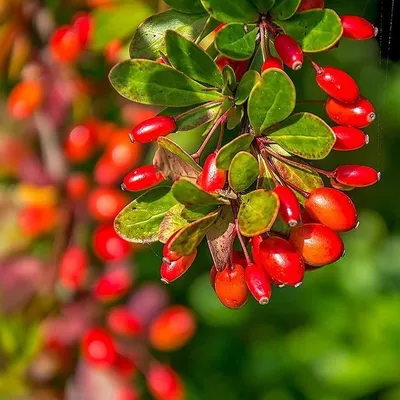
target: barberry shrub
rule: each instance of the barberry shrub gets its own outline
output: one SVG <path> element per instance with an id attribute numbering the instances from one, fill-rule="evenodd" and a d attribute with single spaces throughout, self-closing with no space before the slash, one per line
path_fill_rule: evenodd
<path id="1" fill-rule="evenodd" d="M 313 59 L 313 54 L 334 49 L 342 39 L 371 39 L 377 31 L 369 22 L 359 17 L 337 15 L 334 10 L 323 8 L 322 1 L 280 0 L 167 0 L 172 9 L 148 18 L 136 30 L 130 46 L 130 59 L 115 66 L 110 73 L 110 80 L 115 89 L 128 100 L 164 108 L 159 115 L 132 129 L 131 141 L 155 142 L 158 146 L 150 174 L 132 171 L 135 181 L 132 190 L 151 189 L 138 197 L 119 214 L 115 221 L 115 230 L 125 240 L 137 243 L 164 242 L 162 277 L 164 282 L 171 282 L 189 269 L 198 246 L 205 237 L 214 263 L 211 275 L 212 285 L 222 303 L 231 308 L 241 308 L 250 292 L 262 304 L 267 304 L 271 295 L 271 285 L 300 287 L 306 270 L 312 270 L 334 262 L 344 255 L 344 247 L 339 233 L 357 228 L 358 222 L 355 206 L 344 191 L 373 184 L 380 180 L 380 174 L 372 168 L 358 165 L 346 165 L 329 172 L 309 163 L 326 158 L 332 150 L 348 151 L 358 149 L 368 143 L 368 137 L 360 130 L 373 122 L 375 114 L 372 104 L 362 96 L 354 79 L 336 66 L 320 66 Z M 309 112 L 296 112 L 296 86 L 284 69 L 296 71 L 308 64 L 315 77 L 315 82 L 327 95 L 325 110 L 329 118 L 328 122 Z M 171 132 L 205 137 L 197 153 L 190 154 L 167 137 Z M 236 238 L 243 248 L 238 261 L 233 250 Z M 172 279 L 164 278 L 167 270 Z M 334 187 L 322 189 L 326 183 Z M 252 252 L 246 249 L 251 241 Z"/>

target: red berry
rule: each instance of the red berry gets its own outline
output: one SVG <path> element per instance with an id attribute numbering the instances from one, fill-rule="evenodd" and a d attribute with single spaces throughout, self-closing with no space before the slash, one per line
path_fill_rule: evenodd
<path id="1" fill-rule="evenodd" d="M 175 131 L 176 127 L 176 122 L 172 117 L 166 116 L 156 116 L 139 124 L 132 130 L 131 135 L 131 140 L 141 143 L 148 143 L 154 141 L 159 137 L 166 136 Z"/>
<path id="2" fill-rule="evenodd" d="M 162 173 L 156 169 L 155 165 L 147 165 L 138 168 L 134 170 L 125 176 L 122 186 L 123 190 L 134 191 L 140 191 L 148 189 L 161 183 L 165 179 Z"/>
<path id="3" fill-rule="evenodd" d="M 378 182 L 381 178 L 381 174 L 371 167 L 359 165 L 345 165 L 336 168 L 335 173 L 335 180 L 341 184 L 353 187 L 364 187 L 372 185 Z"/>
<path id="4" fill-rule="evenodd" d="M 65 152 L 67 157 L 70 162 L 74 163 L 78 163 L 86 161 L 92 157 L 97 149 L 98 142 L 96 134 L 92 127 L 85 124 L 80 124 L 72 129 L 68 135 L 65 142 Z"/>
<path id="5" fill-rule="evenodd" d="M 109 157 L 103 155 L 98 161 L 95 166 L 94 173 L 94 181 L 100 185 L 111 185 L 115 184 L 121 180 L 121 176 L 123 173 L 120 168 L 119 169 Z"/>
<path id="6" fill-rule="evenodd" d="M 317 221 L 338 232 L 345 232 L 353 229 L 358 225 L 357 213 L 356 209 L 351 199 L 347 195 L 336 189 L 323 187 L 315 189 L 311 192 L 309 197 L 305 200 L 305 208 L 313 220 Z"/>
<path id="7" fill-rule="evenodd" d="M 99 221 L 109 221 L 114 219 L 122 209 L 126 206 L 127 202 L 125 195 L 118 190 L 113 188 L 97 188 L 92 191 L 89 196 L 88 201 L 88 210 L 91 216 L 95 219 Z"/>
<path id="8" fill-rule="evenodd" d="M 150 392 L 155 399 L 156 400 L 183 400 L 185 396 L 183 384 L 181 380 L 177 374 L 168 366 L 156 363 L 150 366 L 146 378 L 147 385 Z"/>
<path id="9" fill-rule="evenodd" d="M 137 370 L 135 364 L 129 357 L 119 354 L 118 353 L 117 358 L 117 359 L 113 366 L 114 370 L 123 378 L 126 378 L 131 379 L 135 377 Z M 127 399 L 131 399 L 131 397 L 123 397 L 118 399 L 120 399 L 120 400 L 124 399 L 129 400 Z M 136 397 L 134 397 L 134 399 L 139 399 Z"/>
<path id="10" fill-rule="evenodd" d="M 18 119 L 25 119 L 30 117 L 41 105 L 43 101 L 44 97 L 44 93 L 42 85 L 37 81 L 29 80 L 31 81 L 24 81 L 15 86 L 11 92 L 8 98 L 7 102 L 8 110 L 11 116 Z"/>
<path id="11" fill-rule="evenodd" d="M 72 26 L 72 28 L 76 33 L 78 35 L 79 41 L 82 47 L 87 46 L 90 40 L 93 26 L 93 22 L 91 16 L 86 13 L 78 13 L 75 17 Z"/>
<path id="12" fill-rule="evenodd" d="M 110 310 L 107 317 L 107 324 L 111 331 L 119 335 L 123 336 L 130 337 L 138 335 L 141 331 L 142 327 L 139 321 L 130 311 L 127 307 L 122 306 L 118 306 Z"/>
<path id="13" fill-rule="evenodd" d="M 259 265 L 252 263 L 247 266 L 245 273 L 245 277 L 247 286 L 250 291 L 255 299 L 261 304 L 266 304 L 269 302 L 272 292 L 270 280 L 265 270 Z"/>
<path id="14" fill-rule="evenodd" d="M 83 286 L 87 277 L 88 271 L 88 257 L 86 252 L 82 248 L 75 246 L 70 246 L 65 252 L 60 262 L 59 273 L 59 279 L 62 284 L 67 288 L 71 290 L 77 290 Z"/>
<path id="15" fill-rule="evenodd" d="M 69 26 L 62 26 L 55 31 L 52 35 L 50 39 L 50 47 L 51 53 L 54 59 L 60 62 L 67 63 L 75 62 L 81 53 L 82 49 L 80 38 L 77 32 Z"/>
<path id="16" fill-rule="evenodd" d="M 260 250 L 260 245 L 264 239 L 263 239 L 262 235 L 258 235 L 254 237 L 253 237 L 251 241 L 251 246 L 253 259 L 254 261 L 257 265 L 261 265 L 262 264 Z"/>
<path id="17" fill-rule="evenodd" d="M 232 268 L 228 265 L 222 272 L 217 272 L 215 282 L 215 290 L 219 299 L 224 306 L 233 309 L 237 309 L 243 306 L 247 301 L 249 292 L 248 291 L 245 279 L 245 270 L 240 264 L 234 264 Z"/>
<path id="18" fill-rule="evenodd" d="M 325 7 L 325 0 L 302 0 L 297 10 L 297 13 L 312 9 L 321 9 Z"/>
<path id="19" fill-rule="evenodd" d="M 122 267 L 118 267 L 107 272 L 96 281 L 93 290 L 94 295 L 96 299 L 100 301 L 105 302 L 113 301 L 123 296 L 128 292 L 132 285 L 132 278 L 127 268 Z"/>
<path id="20" fill-rule="evenodd" d="M 302 68 L 304 58 L 303 53 L 300 47 L 296 41 L 291 37 L 285 34 L 281 34 L 276 37 L 274 42 L 275 48 L 279 56 L 282 60 L 285 65 L 294 70 L 298 70 Z"/>
<path id="21" fill-rule="evenodd" d="M 362 17 L 350 15 L 341 16 L 341 20 L 343 28 L 343 37 L 350 39 L 359 40 L 363 40 L 370 39 L 376 36 L 378 32 L 376 28 L 368 21 Z"/>
<path id="22" fill-rule="evenodd" d="M 242 61 L 240 61 L 234 60 L 224 56 L 219 56 L 215 61 L 218 67 L 222 72 L 225 66 L 229 66 L 234 70 L 236 78 L 239 81 L 247 70 L 249 61 L 248 60 Z"/>
<path id="23" fill-rule="evenodd" d="M 86 197 L 89 190 L 89 180 L 88 176 L 82 173 L 73 173 L 68 179 L 66 183 L 66 191 L 69 198 L 73 200 L 81 200 Z"/>
<path id="24" fill-rule="evenodd" d="M 55 227 L 57 222 L 58 216 L 57 209 L 53 206 L 44 206 L 28 205 L 19 212 L 18 219 L 19 226 L 23 233 L 28 236 L 34 238 L 48 233 L 52 231 Z"/>
<path id="25" fill-rule="evenodd" d="M 196 328 L 196 321 L 192 312 L 187 308 L 183 306 L 171 306 L 165 310 L 157 317 L 152 322 L 149 329 L 149 340 L 152 347 L 161 351 L 171 351 L 182 347 L 191 339 L 195 332 Z"/>
<path id="26" fill-rule="evenodd" d="M 197 248 L 193 253 L 188 256 L 184 256 L 175 261 L 169 263 L 164 261 L 161 266 L 161 270 L 160 271 L 161 275 L 161 279 L 163 282 L 168 284 L 176 280 L 180 277 L 189 269 L 197 255 Z"/>
<path id="27" fill-rule="evenodd" d="M 281 218 L 285 222 L 291 227 L 296 226 L 301 220 L 301 213 L 300 204 L 294 192 L 288 187 L 283 185 L 278 185 L 273 191 L 278 195 L 280 203 L 280 207 L 279 212 Z"/>
<path id="28" fill-rule="evenodd" d="M 304 262 L 301 255 L 291 243 L 284 239 L 279 237 L 270 237 L 262 242 L 260 245 L 260 252 L 262 259 L 262 264 L 270 277 L 277 283 L 281 285 L 299 286 L 302 282 L 304 277 Z"/>
<path id="29" fill-rule="evenodd" d="M 104 50 L 104 55 L 105 59 L 109 64 L 113 64 L 117 63 L 120 59 L 122 57 L 121 52 L 123 48 L 123 44 L 121 40 L 117 39 L 115 39 L 110 41 L 107 45 Z"/>
<path id="30" fill-rule="evenodd" d="M 343 103 L 356 103 L 360 95 L 358 86 L 353 78 L 345 72 L 339 69 L 332 67 L 323 67 L 323 68 L 316 66 L 317 73 L 316 78 L 317 83 L 323 91 L 324 91 L 330 96 Z"/>
<path id="31" fill-rule="evenodd" d="M 360 97 L 356 103 L 352 104 L 348 104 L 342 103 L 332 98 L 328 98 L 326 105 L 326 111 L 329 117 L 336 123 L 342 125 L 349 125 L 354 127 L 361 128 L 365 127 L 369 125 L 375 120 L 376 116 L 374 108 L 370 102 L 366 99 L 364 97 Z"/>
<path id="32" fill-rule="evenodd" d="M 267 60 L 264 61 L 264 62 L 261 69 L 261 72 L 263 72 L 267 70 L 272 68 L 276 68 L 282 70 L 284 69 L 283 64 L 283 62 L 278 58 L 270 56 Z"/>
<path id="33" fill-rule="evenodd" d="M 334 132 L 336 137 L 336 141 L 333 148 L 339 151 L 349 151 L 356 150 L 361 148 L 365 145 L 369 143 L 369 136 L 360 130 L 356 128 L 348 126 L 343 126 L 339 125 L 332 128 Z"/>
<path id="34" fill-rule="evenodd" d="M 216 164 L 216 160 L 217 154 L 214 152 L 207 157 L 202 171 L 197 179 L 197 184 L 205 191 L 210 192 L 214 192 L 223 189 L 226 183 L 227 171 L 217 168 Z"/>
<path id="35" fill-rule="evenodd" d="M 82 339 L 81 346 L 83 356 L 90 365 L 97 367 L 109 367 L 113 365 L 117 359 L 116 346 L 111 336 L 102 328 L 93 328 L 86 332 Z"/>
<path id="36" fill-rule="evenodd" d="M 139 394 L 135 388 L 130 386 L 125 386 L 116 393 L 116 396 L 114 400 L 140 400 L 140 398 Z"/>
<path id="37" fill-rule="evenodd" d="M 122 260 L 128 256 L 131 250 L 130 244 L 119 236 L 115 231 L 113 225 L 108 223 L 98 227 L 95 231 L 93 235 L 93 247 L 96 254 L 99 258 L 105 261 L 118 261 Z"/>
<path id="38" fill-rule="evenodd" d="M 309 223 L 294 228 L 291 233 L 289 240 L 301 254 L 305 263 L 315 267 L 321 267 L 335 262 L 344 255 L 344 245 L 339 235 L 330 228 L 324 225 L 316 223 Z"/>
<path id="39" fill-rule="evenodd" d="M 172 262 L 172 261 L 176 261 L 180 259 L 183 255 L 171 250 L 170 246 L 176 236 L 180 231 L 178 230 L 172 235 L 171 236 L 165 244 L 163 248 L 163 257 L 168 260 Z"/>

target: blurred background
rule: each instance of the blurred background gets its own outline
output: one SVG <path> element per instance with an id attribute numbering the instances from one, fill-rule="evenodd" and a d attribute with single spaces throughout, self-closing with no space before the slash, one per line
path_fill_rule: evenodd
<path id="1" fill-rule="evenodd" d="M 320 164 L 328 168 L 347 163 L 370 165 L 384 174 L 380 184 L 350 193 L 361 212 L 359 230 L 345 235 L 346 257 L 334 265 L 308 274 L 301 288 L 275 289 L 270 305 L 260 306 L 251 299 L 239 312 L 223 308 L 209 285 L 210 256 L 204 245 L 189 272 L 170 287 L 159 284 L 160 246 L 129 246 L 113 234 L 112 221 L 117 212 L 134 197 L 118 190 L 122 177 L 134 167 L 150 161 L 153 149 L 130 144 L 127 134 L 131 127 L 158 111 L 123 101 L 112 89 L 106 77 L 112 65 L 127 57 L 129 40 L 138 24 L 146 17 L 168 7 L 160 0 L 0 0 L 0 399 L 126 400 L 143 399 L 179 400 L 185 391 L 187 399 L 328 400 L 400 400 L 400 209 L 398 195 L 400 133 L 400 4 L 394 0 L 326 0 L 326 5 L 341 14 L 356 14 L 368 19 L 381 30 L 376 40 L 361 42 L 343 40 L 337 49 L 314 57 L 318 63 L 343 68 L 357 80 L 362 92 L 375 106 L 379 117 L 366 131 L 370 137 L 369 147 L 347 154 L 332 154 Z M 307 66 L 299 73 L 292 74 L 301 100 L 323 98 L 314 81 L 311 67 Z M 190 152 L 198 147 L 200 138 L 191 134 L 174 138 Z M 307 106 L 308 110 L 323 115 L 320 105 Z"/>

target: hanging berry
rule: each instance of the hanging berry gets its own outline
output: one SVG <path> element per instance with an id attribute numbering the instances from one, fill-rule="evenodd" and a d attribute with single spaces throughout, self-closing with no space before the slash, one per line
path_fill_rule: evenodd
<path id="1" fill-rule="evenodd" d="M 275 48 L 279 56 L 282 60 L 285 65 L 294 70 L 298 70 L 302 68 L 304 58 L 303 53 L 300 47 L 296 41 L 291 37 L 285 34 L 281 34 L 276 37 L 274 42 Z"/>
<path id="2" fill-rule="evenodd" d="M 162 173 L 156 169 L 155 165 L 147 165 L 138 168 L 126 175 L 123 181 L 122 186 L 122 190 L 135 191 L 140 191 L 148 189 L 157 185 L 165 179 Z"/>
<path id="3" fill-rule="evenodd" d="M 157 140 L 157 138 L 168 135 L 174 132 L 176 128 L 176 122 L 173 117 L 163 116 L 157 116 L 142 122 L 135 127 L 131 132 L 130 137 L 132 142 L 144 143 L 148 143 Z"/>
<path id="4" fill-rule="evenodd" d="M 216 162 L 217 153 L 214 152 L 208 156 L 204 164 L 203 170 L 199 176 L 197 180 L 197 184 L 204 190 L 208 192 L 213 192 L 223 189 L 226 183 L 227 176 L 227 172 L 221 169 L 217 169 Z"/>
<path id="5" fill-rule="evenodd" d="M 285 222 L 291 227 L 296 226 L 301 220 L 301 213 L 300 204 L 295 194 L 291 189 L 286 186 L 282 185 L 277 185 L 273 191 L 278 195 L 280 203 L 279 213 L 281 218 Z"/>
<path id="6" fill-rule="evenodd" d="M 371 167 L 359 165 L 344 165 L 336 168 L 335 173 L 335 177 L 336 181 L 344 185 L 355 187 L 364 187 L 372 185 L 378 182 L 381 178 L 381 174 Z"/>
<path id="7" fill-rule="evenodd" d="M 370 22 L 363 18 L 358 16 L 350 15 L 341 16 L 341 20 L 343 28 L 343 37 L 350 39 L 359 40 L 365 40 L 370 39 L 376 36 L 378 32 L 377 28 L 374 27 Z"/>
<path id="8" fill-rule="evenodd" d="M 333 149 L 340 151 L 351 151 L 356 150 L 361 148 L 365 145 L 369 143 L 369 136 L 359 129 L 353 127 L 347 126 L 342 126 L 341 125 L 332 127 L 333 132 L 334 132 L 336 139 Z"/>

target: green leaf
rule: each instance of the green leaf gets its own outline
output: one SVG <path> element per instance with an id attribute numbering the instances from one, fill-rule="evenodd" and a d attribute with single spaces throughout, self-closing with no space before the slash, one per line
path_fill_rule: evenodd
<path id="1" fill-rule="evenodd" d="M 341 38 L 343 30 L 340 18 L 333 10 L 327 9 L 315 9 L 296 14 L 289 20 L 285 21 L 273 21 L 283 29 L 285 33 L 293 37 L 300 45 L 303 51 L 312 53 L 324 51 L 335 45 Z"/>
<path id="2" fill-rule="evenodd" d="M 171 236 L 176 232 L 189 224 L 187 220 L 181 216 L 181 213 L 184 208 L 183 204 L 177 204 L 170 209 L 166 214 L 164 218 L 159 227 L 159 231 L 158 240 L 162 243 L 166 243 Z"/>
<path id="3" fill-rule="evenodd" d="M 200 0 L 164 0 L 165 3 L 171 7 L 181 12 L 191 14 L 196 14 L 201 13 L 205 11 L 202 5 Z"/>
<path id="4" fill-rule="evenodd" d="M 121 211 L 117 217 L 114 224 L 116 232 L 124 239 L 130 242 L 139 243 L 148 243 L 158 241 L 158 234 L 159 226 L 167 212 L 177 203 L 169 187 L 157 187 L 147 192 L 136 199 Z"/>
<path id="5" fill-rule="evenodd" d="M 147 19 L 139 26 L 134 35 L 130 45 L 130 58 L 144 58 L 156 60 L 161 56 L 160 52 L 165 52 L 165 33 L 169 30 L 173 30 L 190 40 L 194 40 L 201 32 L 209 17 L 207 13 L 190 15 L 174 10 L 170 10 L 153 15 Z"/>
<path id="6" fill-rule="evenodd" d="M 301 2 L 301 0 L 275 0 L 275 4 L 273 8 L 271 9 L 270 13 L 273 18 L 279 20 L 284 20 L 288 19 L 294 15 L 299 6 Z"/>
<path id="7" fill-rule="evenodd" d="M 184 256 L 190 255 L 198 246 L 206 234 L 212 227 L 216 221 L 219 215 L 219 210 L 188 225 L 179 231 L 174 237 L 170 244 L 171 250 L 176 252 L 181 255 Z"/>
<path id="8" fill-rule="evenodd" d="M 240 81 L 239 86 L 237 87 L 235 99 L 235 104 L 240 105 L 244 104 L 247 100 L 249 96 L 255 85 L 261 81 L 261 77 L 259 73 L 253 70 L 248 70 L 244 75 Z"/>
<path id="9" fill-rule="evenodd" d="M 257 10 L 261 13 L 267 13 L 273 6 L 275 2 L 275 0 L 251 0 L 252 3 L 256 6 Z"/>
<path id="10" fill-rule="evenodd" d="M 152 13 L 151 8 L 146 4 L 139 2 L 135 4 L 124 4 L 109 8 L 97 8 L 92 12 L 93 22 L 93 29 L 91 43 L 91 47 L 95 50 L 99 51 L 105 49 L 108 44 L 113 40 L 121 40 L 129 37 L 140 23 Z"/>
<path id="11" fill-rule="evenodd" d="M 227 94 L 229 95 L 233 93 L 237 86 L 237 82 L 235 73 L 232 67 L 231 67 L 227 65 L 227 66 L 224 67 L 222 72 L 223 74 L 224 81 L 224 85 L 223 94 Z"/>
<path id="12" fill-rule="evenodd" d="M 257 22 L 259 17 L 257 10 L 250 0 L 201 0 L 203 5 L 207 12 L 211 15 L 216 19 L 224 23 L 237 22 L 246 23 Z"/>
<path id="13" fill-rule="evenodd" d="M 200 206 L 188 208 L 184 207 L 181 213 L 181 216 L 186 220 L 190 222 L 192 222 L 201 218 L 216 210 L 216 208 L 219 206 L 215 205 L 210 205 L 206 206 Z"/>
<path id="14" fill-rule="evenodd" d="M 244 112 L 243 107 L 240 106 L 236 107 L 236 106 L 230 109 L 228 113 L 227 120 L 227 126 L 228 130 L 231 130 L 235 128 L 241 121 L 244 115 Z"/>
<path id="15" fill-rule="evenodd" d="M 223 78 L 221 72 L 211 57 L 200 47 L 191 41 L 185 38 L 179 34 L 173 31 L 167 31 L 166 36 L 166 47 L 169 61 L 175 68 L 191 78 L 202 83 L 208 84 L 219 88 L 223 88 Z"/>
<path id="16" fill-rule="evenodd" d="M 215 45 L 218 51 L 229 58 L 239 60 L 245 60 L 250 58 L 254 52 L 256 44 L 256 38 L 258 31 L 257 25 L 245 25 L 237 23 L 227 24 L 227 25 L 216 34 Z"/>
<path id="17" fill-rule="evenodd" d="M 216 160 L 217 167 L 224 170 L 228 170 L 233 159 L 237 153 L 244 150 L 248 150 L 251 144 L 254 139 L 254 136 L 250 134 L 244 134 L 239 136 L 228 143 L 219 150 Z"/>
<path id="18" fill-rule="evenodd" d="M 272 177 L 271 173 L 268 168 L 265 160 L 260 153 L 258 156 L 258 160 L 260 172 L 258 180 L 258 187 L 268 190 L 273 190 L 276 186 Z"/>
<path id="19" fill-rule="evenodd" d="M 215 266 L 218 271 L 222 271 L 228 263 L 230 255 L 232 251 L 235 238 L 235 228 L 234 219 L 231 206 L 224 206 L 222 209 L 217 221 L 207 233 L 207 243 Z"/>
<path id="20" fill-rule="evenodd" d="M 176 121 L 176 133 L 190 131 L 200 126 L 208 123 L 216 118 L 221 107 L 221 103 L 208 103 L 210 104 L 205 104 L 195 110 L 191 107 L 183 107 L 179 108 L 173 107 L 169 107 L 163 110 L 159 115 L 176 116 L 189 110 L 193 109 L 193 112 L 187 114 L 182 117 Z"/>
<path id="21" fill-rule="evenodd" d="M 224 98 L 221 94 L 213 90 L 208 90 L 202 85 L 192 80 L 173 68 L 153 61 L 145 60 L 127 60 L 115 66 L 110 73 L 110 81 L 119 94 L 132 101 L 144 104 L 153 105 L 179 107 L 193 105 L 207 102 Z"/>
<path id="22" fill-rule="evenodd" d="M 262 75 L 262 80 L 254 86 L 249 98 L 248 105 L 248 113 L 250 121 L 256 134 L 260 134 L 268 128 L 276 123 L 284 120 L 293 112 L 296 102 L 296 91 L 293 83 L 286 73 L 276 68 L 265 71 Z"/>
<path id="23" fill-rule="evenodd" d="M 259 174 L 259 168 L 257 160 L 255 159 L 253 155 L 247 152 L 239 152 L 233 159 L 230 166 L 228 176 L 229 184 L 232 189 L 238 192 L 243 192 L 254 183 L 257 178 Z"/>
<path id="24" fill-rule="evenodd" d="M 323 187 L 324 183 L 322 179 L 319 174 L 315 172 L 308 169 L 304 169 L 293 166 L 275 159 L 274 160 L 274 165 L 282 177 L 304 191 L 310 192 L 316 188 Z M 304 203 L 305 198 L 295 191 L 296 195 L 301 202 Z M 296 161 L 298 159 L 292 158 Z"/>
<path id="25" fill-rule="evenodd" d="M 190 180 L 185 178 L 182 178 L 175 182 L 172 187 L 172 191 L 173 195 L 178 202 L 188 207 L 195 207 L 200 205 L 204 205 L 223 204 L 223 201 L 220 200 L 217 195 L 211 194 L 204 191 L 196 184 Z"/>
<path id="26" fill-rule="evenodd" d="M 262 189 L 259 189 L 242 196 L 242 203 L 240 207 L 238 217 L 239 229 L 242 234 L 247 237 L 253 237 L 269 230 L 275 221 L 279 210 L 279 197 L 273 192 Z"/>
<path id="27" fill-rule="evenodd" d="M 312 114 L 304 112 L 295 114 L 279 125 L 277 129 L 268 135 L 268 138 L 273 140 L 285 150 L 292 154 L 299 156 L 306 159 L 316 160 L 325 158 L 331 150 L 335 142 L 335 136 L 331 128 L 320 118 Z"/>

